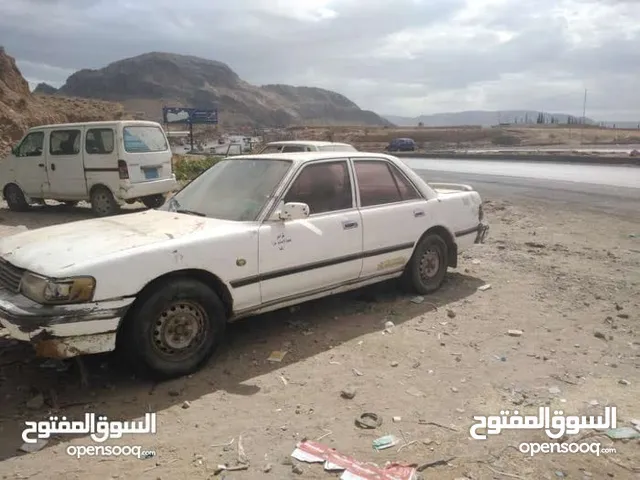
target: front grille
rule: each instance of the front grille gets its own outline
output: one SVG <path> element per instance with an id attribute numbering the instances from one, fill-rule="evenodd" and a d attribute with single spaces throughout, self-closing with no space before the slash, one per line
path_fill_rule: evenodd
<path id="1" fill-rule="evenodd" d="M 20 288 L 20 282 L 25 269 L 19 268 L 0 258 L 0 288 L 5 288 L 14 293 L 18 293 Z"/>

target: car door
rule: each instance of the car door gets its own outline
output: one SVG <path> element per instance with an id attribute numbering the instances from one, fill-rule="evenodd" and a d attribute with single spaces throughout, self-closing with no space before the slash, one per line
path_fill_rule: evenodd
<path id="1" fill-rule="evenodd" d="M 429 214 L 427 202 L 404 174 L 390 162 L 383 159 L 354 159 L 353 161 L 358 193 L 358 203 L 362 219 L 363 233 L 363 263 L 361 279 L 389 274 L 401 270 L 410 258 L 415 243 L 426 229 Z"/>
<path id="2" fill-rule="evenodd" d="M 27 134 L 16 150 L 15 161 L 13 167 L 15 180 L 26 195 L 33 198 L 44 198 L 48 192 L 49 188 L 47 176 L 46 161 L 46 157 L 44 151 L 45 135 L 45 131 L 35 131 Z"/>
<path id="3" fill-rule="evenodd" d="M 79 199 L 87 196 L 87 188 L 85 176 L 82 148 L 82 128 L 61 128 L 51 130 L 49 136 L 49 146 L 47 156 L 47 167 L 51 198 L 68 199 Z"/>
<path id="4" fill-rule="evenodd" d="M 360 214 L 356 208 L 353 180 L 347 159 L 317 161 L 304 165 L 297 174 L 282 198 L 284 202 L 301 202 L 309 205 L 310 213 L 308 218 L 286 221 L 266 221 L 259 229 L 259 273 L 261 281 L 261 296 L 263 304 L 274 303 L 325 290 L 358 279 L 362 266 L 362 234 Z"/>

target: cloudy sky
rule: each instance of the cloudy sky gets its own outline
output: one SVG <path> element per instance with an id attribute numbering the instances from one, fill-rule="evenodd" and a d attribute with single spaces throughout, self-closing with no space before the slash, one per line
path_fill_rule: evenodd
<path id="1" fill-rule="evenodd" d="M 224 2 L 201 0 L 0 0 L 0 42 L 18 61 L 19 67 L 30 82 L 44 81 L 59 87 L 75 69 L 98 68 L 116 60 L 150 51 L 163 51 L 195 55 L 226 62 L 244 79 L 254 84 L 281 83 L 323 87 L 341 92 L 363 107 L 380 113 L 413 116 L 446 111 L 528 109 L 582 114 L 584 88 L 588 89 L 587 116 L 601 120 L 640 120 L 640 0 L 244 0 Z"/>

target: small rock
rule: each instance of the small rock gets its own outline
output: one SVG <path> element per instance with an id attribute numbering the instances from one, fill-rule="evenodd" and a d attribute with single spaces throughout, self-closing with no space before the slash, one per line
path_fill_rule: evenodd
<path id="1" fill-rule="evenodd" d="M 491 284 L 486 284 L 479 287 L 478 288 L 479 291 L 486 291 L 490 289 L 491 289 Z"/>
<path id="2" fill-rule="evenodd" d="M 583 470 L 583 475 L 586 477 L 591 477 L 594 475 L 590 472 L 585 470 L 584 472 Z"/>
<path id="3" fill-rule="evenodd" d="M 606 340 L 606 335 L 599 331 L 595 331 L 594 333 L 594 337 L 600 339 L 607 341 Z"/>
<path id="4" fill-rule="evenodd" d="M 391 321 L 387 321 L 384 326 L 387 333 L 391 333 L 391 332 L 395 326 L 395 324 Z"/>
<path id="5" fill-rule="evenodd" d="M 507 332 L 509 336 L 518 337 L 522 336 L 524 332 L 520 330 L 512 329 L 511 329 Z"/>
<path id="6" fill-rule="evenodd" d="M 182 405 L 183 410 L 184 409 L 186 409 L 190 408 L 191 405 L 189 401 L 184 401 Z"/>
<path id="7" fill-rule="evenodd" d="M 482 262 L 481 261 L 477 259 L 473 259 L 472 262 L 472 264 L 477 265 L 478 265 Z"/>
<path id="8" fill-rule="evenodd" d="M 48 444 L 48 440 L 44 439 L 36 439 L 38 440 L 34 443 L 25 443 L 21 446 L 19 450 L 24 452 L 27 453 L 33 453 L 41 450 Z"/>
<path id="9" fill-rule="evenodd" d="M 628 380 L 624 379 L 620 379 L 618 383 L 622 385 L 626 386 L 630 385 L 630 382 Z"/>
<path id="10" fill-rule="evenodd" d="M 456 317 L 456 313 L 453 310 L 449 309 L 448 308 L 447 313 L 448 318 L 454 318 Z"/>
<path id="11" fill-rule="evenodd" d="M 461 408 L 456 408 L 456 412 L 461 413 L 465 413 L 465 410 Z"/>
<path id="12" fill-rule="evenodd" d="M 629 315 L 625 313 L 621 313 L 616 316 L 619 318 L 624 319 L 628 319 L 629 317 Z"/>
<path id="13" fill-rule="evenodd" d="M 298 465 L 293 465 L 292 468 L 292 472 L 295 474 L 299 475 L 303 474 L 303 469 Z"/>
<path id="14" fill-rule="evenodd" d="M 590 406 L 598 406 L 599 404 L 598 400 L 594 400 L 596 399 L 592 400 L 589 403 Z"/>
<path id="15" fill-rule="evenodd" d="M 392 361 L 390 364 L 391 367 L 396 367 L 400 364 L 396 361 Z"/>
<path id="16" fill-rule="evenodd" d="M 560 388 L 556 387 L 552 387 L 548 389 L 548 392 L 553 395 L 561 394 L 559 393 L 561 392 Z"/>
<path id="17" fill-rule="evenodd" d="M 287 466 L 291 466 L 293 465 L 293 461 L 291 457 L 287 456 L 285 456 L 282 461 L 281 464 Z"/>
<path id="18" fill-rule="evenodd" d="M 457 393 L 459 390 L 455 387 L 451 387 L 451 391 L 454 393 Z"/>
<path id="19" fill-rule="evenodd" d="M 402 420 L 400 416 L 396 416 L 392 417 L 393 422 L 397 422 L 396 423 L 401 421 Z"/>
<path id="20" fill-rule="evenodd" d="M 422 296 L 415 296 L 417 297 L 413 297 L 410 301 L 415 304 L 420 304 L 424 302 L 424 297 Z"/>
<path id="21" fill-rule="evenodd" d="M 263 467 L 263 473 L 269 473 L 272 469 L 273 468 L 272 464 L 269 463 Z"/>
<path id="22" fill-rule="evenodd" d="M 556 477 L 561 478 L 565 478 L 566 476 L 566 474 L 564 472 L 560 471 L 556 471 L 555 473 Z"/>
<path id="23" fill-rule="evenodd" d="M 617 303 L 615 303 L 615 307 L 616 311 L 620 311 L 623 310 L 623 307 L 621 306 Z"/>
<path id="24" fill-rule="evenodd" d="M 342 398 L 348 399 L 352 399 L 354 398 L 356 394 L 356 390 L 354 387 L 348 386 L 343 389 L 340 394 Z"/>
<path id="25" fill-rule="evenodd" d="M 422 443 L 427 446 L 435 442 L 430 438 L 426 438 L 422 440 Z"/>
<path id="26" fill-rule="evenodd" d="M 26 403 L 26 407 L 33 410 L 37 410 L 43 407 L 44 405 L 44 398 L 42 394 L 38 394 L 28 401 Z"/>

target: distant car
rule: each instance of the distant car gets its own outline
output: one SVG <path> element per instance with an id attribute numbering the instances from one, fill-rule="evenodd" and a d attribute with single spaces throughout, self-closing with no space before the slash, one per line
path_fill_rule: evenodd
<path id="1" fill-rule="evenodd" d="M 358 150 L 350 144 L 333 142 L 319 141 L 306 141 L 300 140 L 298 141 L 280 141 L 268 143 L 263 149 L 258 152 L 258 154 L 275 153 L 313 152 L 352 152 Z"/>
<path id="2" fill-rule="evenodd" d="M 395 156 L 358 152 L 314 152 L 239 156 L 221 160 L 173 196 L 160 209 L 44 227 L 0 239 L 0 322 L 13 338 L 33 344 L 39 356 L 62 358 L 118 350 L 129 355 L 129 364 L 157 377 L 177 377 L 196 371 L 220 344 L 227 322 L 398 277 L 403 283 L 422 295 L 437 291 L 444 281 L 448 267 L 458 267 L 459 253 L 484 240 L 489 227 L 484 221 L 480 195 L 467 185 L 429 184 Z"/>
<path id="3" fill-rule="evenodd" d="M 416 143 L 413 139 L 409 138 L 397 138 L 392 140 L 386 148 L 386 150 L 389 152 L 416 151 L 418 148 Z"/>

